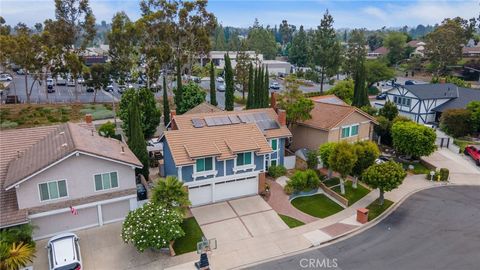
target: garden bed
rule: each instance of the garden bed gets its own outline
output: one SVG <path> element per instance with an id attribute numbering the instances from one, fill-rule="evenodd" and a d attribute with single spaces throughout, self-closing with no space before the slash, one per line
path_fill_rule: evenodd
<path id="1" fill-rule="evenodd" d="M 403 166 L 405 170 L 414 174 L 427 174 L 431 171 L 421 163 L 419 162 L 402 162 L 402 166 Z M 413 165 L 414 169 L 412 170 L 410 170 L 408 169 L 409 165 Z"/>
<path id="2" fill-rule="evenodd" d="M 305 223 L 289 216 L 278 214 L 280 217 L 285 223 L 289 228 L 293 228 L 304 225 Z"/>
<path id="3" fill-rule="evenodd" d="M 324 194 L 313 194 L 315 195 L 298 197 L 292 200 L 291 203 L 294 207 L 303 212 L 312 216 L 320 218 L 324 218 L 339 212 L 345 209 L 337 203 L 333 201 Z"/>
<path id="4" fill-rule="evenodd" d="M 328 187 L 330 187 L 335 186 L 340 184 L 340 179 L 337 177 L 333 177 L 327 180 L 323 181 L 323 185 L 324 184 Z"/>
<path id="5" fill-rule="evenodd" d="M 175 240 L 173 247 L 175 251 L 176 255 L 178 255 L 194 251 L 196 251 L 197 247 L 197 243 L 202 240 L 203 234 L 199 225 L 194 217 L 190 217 L 183 220 L 181 226 L 185 233 L 185 236 Z"/>
<path id="6" fill-rule="evenodd" d="M 367 206 L 367 209 L 369 209 L 368 218 L 369 221 L 373 220 L 390 207 L 393 203 L 392 201 L 385 199 L 384 198 L 384 203 L 383 205 L 379 205 L 378 203 L 378 199 L 377 199 L 371 203 L 371 204 Z"/>
<path id="7" fill-rule="evenodd" d="M 352 205 L 353 204 L 365 196 L 371 191 L 359 183 L 357 183 L 357 187 L 355 190 L 352 186 L 353 183 L 350 181 L 346 181 L 345 186 L 345 193 L 343 196 L 341 193 L 340 187 L 339 185 L 331 189 L 334 191 L 341 196 L 342 196 L 348 200 L 348 205 Z"/>

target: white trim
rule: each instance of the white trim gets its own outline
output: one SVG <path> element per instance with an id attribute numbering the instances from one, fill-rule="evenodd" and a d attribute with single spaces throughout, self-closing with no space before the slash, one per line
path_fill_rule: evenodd
<path id="1" fill-rule="evenodd" d="M 125 216 L 124 218 L 120 218 L 107 221 L 103 222 L 103 225 L 107 225 L 108 224 L 117 222 L 125 220 Z"/>
<path id="2" fill-rule="evenodd" d="M 131 166 L 137 168 L 143 168 L 134 164 L 124 162 L 117 160 L 104 157 L 81 151 L 74 151 L 66 156 L 51 164 L 26 177 L 9 186 L 8 186 L 4 189 L 7 191 L 13 187 L 17 186 L 31 178 L 52 167 L 72 156 L 77 154 L 78 153 L 97 158 L 117 163 L 124 165 Z"/>
<path id="3" fill-rule="evenodd" d="M 233 175 L 229 175 L 225 177 L 220 177 L 202 180 L 196 181 L 184 182 L 184 185 L 188 187 L 195 187 L 204 185 L 208 185 L 214 183 L 222 182 L 236 179 L 241 178 L 246 178 L 256 176 L 262 171 L 252 171 L 250 172 L 246 172 L 238 174 Z"/>
<path id="4" fill-rule="evenodd" d="M 203 158 L 199 158 L 195 159 L 195 161 L 193 165 L 193 171 L 192 175 L 193 181 L 196 181 L 196 178 L 199 177 L 204 177 L 211 176 L 211 175 L 215 177 L 218 173 L 218 172 L 216 169 L 216 158 L 214 157 L 201 157 Z M 209 159 L 207 158 L 211 158 L 212 162 L 212 170 L 206 171 L 197 172 L 197 160 L 203 159 L 205 164 L 205 159 Z"/>
<path id="5" fill-rule="evenodd" d="M 48 202 L 69 198 L 69 193 L 68 188 L 67 179 L 60 179 L 58 180 L 54 180 L 43 182 L 37 184 L 38 190 L 39 202 L 43 203 L 44 202 Z M 49 190 L 48 183 L 52 183 L 50 182 L 56 182 L 59 195 L 59 197 L 58 198 L 50 199 L 50 192 Z M 42 200 L 41 196 L 41 192 L 40 185 L 42 184 L 47 184 L 47 187 L 49 195 L 49 199 L 45 200 Z M 58 185 L 59 180 L 60 181 L 65 181 L 67 196 L 61 197 L 60 198 L 60 193 Z"/>
<path id="6" fill-rule="evenodd" d="M 343 139 L 350 138 L 358 136 L 359 132 L 360 124 L 358 123 L 354 123 L 356 124 L 344 125 L 346 126 L 341 126 L 340 135 L 340 139 Z M 344 128 L 348 128 L 349 129 L 349 133 L 348 136 L 344 137 L 343 136 L 343 130 Z M 353 126 L 357 126 L 357 134 L 353 135 L 351 135 L 352 127 L 355 127 Z"/>
<path id="7" fill-rule="evenodd" d="M 100 192 L 113 190 L 118 189 L 120 188 L 119 179 L 119 175 L 118 171 L 113 171 L 109 172 L 99 173 L 94 173 L 93 175 L 94 189 L 94 193 L 98 193 Z M 115 172 L 117 175 L 117 187 L 113 187 L 106 189 L 103 188 L 103 174 L 108 174 L 106 173 L 110 174 Z M 102 189 L 100 190 L 96 190 L 95 176 L 97 175 L 100 175 L 102 178 Z M 112 187 L 111 179 L 111 175 L 110 178 L 110 184 Z"/>
<path id="8" fill-rule="evenodd" d="M 223 176 L 226 176 L 226 160 L 224 160 L 223 162 L 224 166 L 223 164 L 224 169 L 223 167 L 224 170 L 222 171 L 224 171 Z"/>
<path id="9" fill-rule="evenodd" d="M 233 170 L 234 174 L 239 171 L 243 171 L 251 169 L 253 170 L 256 168 L 255 159 L 255 158 L 252 151 L 248 151 L 250 152 L 246 152 L 238 153 L 237 152 L 236 157 L 234 160 L 234 165 Z M 238 155 L 241 154 L 245 155 L 246 153 L 250 153 L 251 164 L 241 165 L 240 166 L 238 165 L 237 164 Z"/>
<path id="10" fill-rule="evenodd" d="M 99 225 L 98 222 L 93 224 L 92 224 L 76 228 L 74 228 L 67 230 L 59 232 L 58 232 L 51 234 L 43 235 L 39 237 L 33 237 L 34 242 L 35 241 L 37 240 L 49 238 L 60 234 L 75 231 L 82 230 L 91 228 L 100 226 Z"/>
<path id="11" fill-rule="evenodd" d="M 177 166 L 177 174 L 180 181 L 183 181 L 182 170 L 183 166 L 179 166 L 178 168 Z"/>
<path id="12" fill-rule="evenodd" d="M 107 204 L 121 201 L 133 198 L 136 198 L 136 194 L 132 194 L 127 196 L 119 197 L 111 199 L 100 201 L 84 204 L 77 206 L 75 206 L 76 210 L 81 209 L 93 207 L 99 205 Z M 30 215 L 28 217 L 31 219 L 43 217 L 62 213 L 71 211 L 69 207 L 68 208 L 64 208 L 48 211 Z"/>
<path id="13" fill-rule="evenodd" d="M 97 205 L 97 209 L 98 221 L 100 226 L 103 226 L 104 222 L 103 221 L 102 206 L 101 205 Z"/>

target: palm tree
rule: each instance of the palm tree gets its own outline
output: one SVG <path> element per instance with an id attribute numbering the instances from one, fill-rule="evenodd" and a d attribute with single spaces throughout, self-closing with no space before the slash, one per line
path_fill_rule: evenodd
<path id="1" fill-rule="evenodd" d="M 168 208 L 177 209 L 184 213 L 187 207 L 191 204 L 188 198 L 188 193 L 182 183 L 177 177 L 169 176 L 164 179 L 160 179 L 156 185 L 153 189 L 153 193 L 151 201 L 157 204 L 163 205 Z"/>
<path id="2" fill-rule="evenodd" d="M 30 261 L 31 263 L 34 256 L 35 258 L 34 252 L 35 254 L 35 249 L 33 245 L 29 244 L 25 244 L 22 242 L 17 243 L 13 243 L 10 245 L 4 242 L 0 244 L 0 270 L 15 270 L 26 266 Z"/>

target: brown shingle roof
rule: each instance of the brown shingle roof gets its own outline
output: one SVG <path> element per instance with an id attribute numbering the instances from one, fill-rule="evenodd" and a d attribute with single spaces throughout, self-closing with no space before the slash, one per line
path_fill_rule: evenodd
<path id="1" fill-rule="evenodd" d="M 263 109 L 257 109 L 238 111 L 223 111 L 207 113 L 201 113 L 177 115 L 174 118 L 175 124 L 179 130 L 192 129 L 196 129 L 192 123 L 192 119 L 196 118 L 204 121 L 206 117 L 207 118 L 215 116 L 236 116 L 240 115 L 256 113 L 260 113 L 265 112 L 269 119 L 277 121 L 278 119 L 277 113 L 271 108 L 265 108 Z M 265 130 L 265 137 L 268 138 L 289 137 L 293 136 L 289 130 L 286 126 L 281 126 L 277 129 L 273 129 Z M 232 126 L 239 124 L 229 125 Z"/>
<path id="2" fill-rule="evenodd" d="M 327 131 L 335 127 L 342 121 L 352 114 L 356 112 L 362 115 L 369 120 L 377 124 L 376 119 L 371 116 L 357 108 L 346 104 L 336 104 L 332 103 L 322 102 L 321 99 L 316 100 L 317 97 L 312 97 L 312 100 L 314 100 L 314 107 L 311 112 L 312 118 L 302 122 L 298 124 L 308 126 L 315 128 Z"/>
<path id="3" fill-rule="evenodd" d="M 138 167 L 142 166 L 140 162 L 124 143 L 114 139 L 101 137 L 97 133 L 77 124 L 68 123 L 54 126 L 32 128 L 0 131 L 0 206 L 0 227 L 6 226 L 19 223 L 26 221 L 27 213 L 25 210 L 19 210 L 14 189 L 5 190 L 11 188 L 20 181 L 45 168 L 51 165 L 72 153 L 79 152 L 133 165 Z M 124 153 L 121 153 L 123 147 Z"/>
<path id="4" fill-rule="evenodd" d="M 200 104 L 186 112 L 185 114 L 191 114 L 204 113 L 219 112 L 223 111 L 221 109 L 206 102 L 204 102 Z"/>
<path id="5" fill-rule="evenodd" d="M 259 154 L 269 153 L 273 151 L 260 130 L 256 124 L 250 123 L 249 124 L 233 125 L 229 125 L 201 128 L 166 131 L 165 138 L 171 151 L 174 161 L 177 166 L 181 165 L 194 164 L 194 158 L 209 156 L 217 156 L 220 160 L 234 158 L 236 153 L 247 151 L 253 151 Z"/>

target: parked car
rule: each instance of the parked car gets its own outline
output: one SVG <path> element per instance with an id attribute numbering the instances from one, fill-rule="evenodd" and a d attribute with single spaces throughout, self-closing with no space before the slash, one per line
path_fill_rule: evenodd
<path id="1" fill-rule="evenodd" d="M 105 89 L 105 91 L 109 92 L 113 92 L 114 88 L 112 84 L 109 84 Z"/>
<path id="2" fill-rule="evenodd" d="M 137 200 L 141 201 L 142 200 L 146 200 L 147 198 L 147 191 L 143 184 L 140 183 L 136 185 L 137 191 Z"/>
<path id="3" fill-rule="evenodd" d="M 406 82 L 405 80 L 405 85 L 414 85 L 418 84 L 416 81 L 412 80 L 407 80 Z"/>
<path id="4" fill-rule="evenodd" d="M 217 85 L 217 91 L 222 92 L 226 91 L 226 87 L 224 83 L 220 83 L 218 84 Z"/>
<path id="5" fill-rule="evenodd" d="M 83 77 L 79 77 L 77 80 L 77 83 L 80 84 L 84 84 L 85 82 L 84 78 Z"/>
<path id="6" fill-rule="evenodd" d="M 13 80 L 12 76 L 11 76 L 7 73 L 2 73 L 4 74 L 0 74 L 0 81 L 11 81 Z"/>
<path id="7" fill-rule="evenodd" d="M 48 261 L 50 270 L 81 270 L 82 268 L 81 252 L 80 251 L 79 238 L 73 233 L 65 233 L 53 237 L 48 241 L 47 245 Z"/>
<path id="8" fill-rule="evenodd" d="M 117 93 L 123 94 L 126 90 L 126 86 L 124 85 L 119 85 L 117 91 L 119 92 Z"/>
<path id="9" fill-rule="evenodd" d="M 158 138 L 155 138 L 148 141 L 147 142 L 147 151 L 150 152 L 163 152 L 163 142 L 160 142 Z"/>
<path id="10" fill-rule="evenodd" d="M 66 85 L 67 83 L 67 82 L 63 77 L 59 76 L 57 76 L 56 81 L 56 85 Z"/>
<path id="11" fill-rule="evenodd" d="M 281 89 L 280 88 L 280 86 L 278 82 L 272 82 L 270 85 L 270 89 L 277 90 Z"/>
<path id="12" fill-rule="evenodd" d="M 224 83 L 224 79 L 221 77 L 217 77 L 216 81 L 219 83 Z"/>
<path id="13" fill-rule="evenodd" d="M 469 155 L 475 162 L 477 166 L 480 166 L 480 146 L 472 145 L 467 145 L 464 151 L 465 155 Z"/>
<path id="14" fill-rule="evenodd" d="M 25 75 L 25 70 L 21 69 L 20 69 L 16 71 L 17 75 Z"/>
<path id="15" fill-rule="evenodd" d="M 75 80 L 71 79 L 69 81 L 68 79 L 67 86 L 70 87 L 74 87 L 75 85 Z"/>
<path id="16" fill-rule="evenodd" d="M 376 96 L 376 100 L 386 100 L 387 94 L 388 93 L 383 92 L 385 93 L 381 93 Z"/>
<path id="17" fill-rule="evenodd" d="M 376 164 L 380 164 L 390 161 L 390 158 L 383 156 L 379 156 L 375 161 Z"/>
<path id="18" fill-rule="evenodd" d="M 92 93 L 96 90 L 91 86 L 88 86 L 86 89 L 86 92 Z"/>
<path id="19" fill-rule="evenodd" d="M 130 83 L 127 85 L 128 89 L 133 89 L 134 88 L 133 84 Z"/>
<path id="20" fill-rule="evenodd" d="M 7 95 L 5 100 L 5 104 L 16 104 L 21 103 L 21 101 L 17 95 Z"/>

